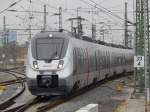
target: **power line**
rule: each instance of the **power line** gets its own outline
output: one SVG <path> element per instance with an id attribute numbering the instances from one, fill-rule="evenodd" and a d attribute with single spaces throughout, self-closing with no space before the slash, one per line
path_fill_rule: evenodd
<path id="1" fill-rule="evenodd" d="M 50 8 L 54 9 L 58 11 L 58 8 L 54 6 L 49 4 L 49 3 L 44 2 L 40 0 L 37 1 L 43 4 L 45 4 Z M 63 12 L 67 14 L 72 16 L 73 15 L 75 14 L 68 12 L 67 13 L 65 9 L 62 9 L 62 13 Z M 49 12 L 52 13 L 56 13 L 54 12 Z M 41 5 L 41 4 L 40 3 L 40 5 Z"/>
<path id="2" fill-rule="evenodd" d="M 3 10 L 1 12 L 0 10 L 0 14 L 1 14 L 6 11 L 10 8 L 22 1 L 23 0 L 19 0 L 13 3 L 9 6 Z"/>
<path id="3" fill-rule="evenodd" d="M 110 13 L 109 13 L 104 10 L 100 8 L 95 5 L 91 4 L 88 2 L 84 0 L 79 0 L 82 2 L 90 6 L 95 7 L 105 14 L 109 16 L 110 16 Z M 122 23 L 119 24 L 124 25 Z M 103 16 L 98 16 L 101 17 Z M 113 19 L 112 17 L 111 19 Z M 123 18 L 122 20 L 124 20 Z"/>
<path id="4" fill-rule="evenodd" d="M 111 11 L 104 7 L 92 0 L 88 0 L 90 1 L 96 5 L 95 8 L 96 6 L 98 9 L 97 4 L 100 8 L 101 9 L 107 11 L 106 13 L 108 13 L 115 17 L 117 17 L 119 19 L 124 21 L 124 19 L 119 16 L 115 14 Z"/>
<path id="5" fill-rule="evenodd" d="M 44 2 L 40 0 L 37 1 L 39 1 L 44 4 L 45 4 L 49 7 L 53 9 L 58 10 L 58 8 L 49 4 Z"/>

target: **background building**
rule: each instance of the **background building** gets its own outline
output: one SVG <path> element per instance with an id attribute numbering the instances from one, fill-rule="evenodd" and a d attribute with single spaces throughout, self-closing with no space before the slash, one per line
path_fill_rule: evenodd
<path id="1" fill-rule="evenodd" d="M 5 44 L 9 44 L 18 42 L 17 41 L 17 32 L 15 31 L 8 30 L 5 32 L 1 31 L 0 34 L 0 46 L 3 46 Z"/>

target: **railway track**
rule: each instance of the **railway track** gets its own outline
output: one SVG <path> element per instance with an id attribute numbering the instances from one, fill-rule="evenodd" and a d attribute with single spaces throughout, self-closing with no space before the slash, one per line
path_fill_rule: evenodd
<path id="1" fill-rule="evenodd" d="M 47 99 L 44 97 L 36 97 L 21 105 L 19 105 L 15 107 L 8 110 L 2 111 L 5 112 L 23 112 L 25 111 L 36 104 L 37 104 L 43 101 L 43 99 L 44 101 L 45 99 L 44 104 L 40 105 L 37 107 L 36 108 L 36 112 L 44 112 L 51 109 L 55 107 L 71 100 L 75 98 L 80 95 L 85 94 L 86 92 L 91 90 L 97 87 L 102 86 L 102 85 L 107 83 L 107 82 L 115 80 L 124 77 L 122 76 L 114 76 L 116 77 L 112 77 L 104 80 L 92 85 L 86 87 L 80 90 L 81 91 L 74 92 L 74 94 L 71 94 L 67 96 L 61 97 L 55 96 L 49 99 L 48 97 Z"/>
<path id="2" fill-rule="evenodd" d="M 20 68 L 15 68 L 13 69 L 12 69 L 4 71 L 3 72 L 11 75 L 15 77 L 16 79 L 4 81 L 2 82 L 0 82 L 0 86 L 5 86 L 18 83 L 23 82 L 27 81 L 26 80 L 25 73 L 20 72 L 16 71 L 13 71 Z M 16 76 L 16 74 L 17 74 L 17 75 Z"/>
<path id="3" fill-rule="evenodd" d="M 7 69 L 0 69 L 1 73 L 2 72 L 8 71 L 21 69 L 24 70 L 25 68 L 25 66 L 20 66 L 22 67 L 15 67 Z"/>
<path id="4" fill-rule="evenodd" d="M 25 83 L 26 79 L 27 78 L 18 78 L 20 79 L 15 79 L 2 82 L 0 82 L 0 86 L 7 86 L 13 84 L 20 83 L 20 80 L 24 81 Z"/>
<path id="5" fill-rule="evenodd" d="M 51 110 L 50 109 L 62 104 L 71 100 L 75 98 L 80 95 L 84 94 L 89 91 L 97 87 L 101 86 L 106 83 L 110 81 L 112 81 L 123 77 L 121 76 L 117 76 L 113 77 L 103 80 L 92 85 L 88 86 L 84 88 L 79 91 L 75 92 L 71 92 L 74 93 L 69 95 L 70 96 L 63 97 L 59 97 L 61 98 L 54 100 L 56 101 L 52 101 L 42 106 L 39 106 L 36 110 L 36 112 L 46 112 L 47 110 Z M 111 89 L 113 89 L 112 87 Z"/>
<path id="6" fill-rule="evenodd" d="M 0 83 L 0 86 L 7 86 L 11 84 L 20 83 L 20 88 L 19 86 L 20 89 L 15 93 L 17 94 L 15 94 L 1 103 L 0 106 L 0 111 L 2 111 L 9 107 L 15 103 L 14 100 L 22 94 L 25 90 L 25 77 L 23 78 L 20 77 L 20 74 L 18 74 L 8 71 L 3 71 L 3 73 L 6 73 L 15 77 L 15 79 L 13 80 L 11 80 L 3 82 Z"/>

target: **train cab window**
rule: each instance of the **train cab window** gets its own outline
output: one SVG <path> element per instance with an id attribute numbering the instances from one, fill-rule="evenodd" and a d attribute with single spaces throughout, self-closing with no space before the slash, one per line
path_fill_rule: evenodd
<path id="1" fill-rule="evenodd" d="M 37 39 L 37 47 L 36 45 L 37 49 L 36 51 L 37 59 L 40 59 L 38 60 L 42 59 L 47 60 L 57 58 L 59 59 L 60 57 L 63 45 L 63 39 Z"/>
<path id="2" fill-rule="evenodd" d="M 31 46 L 32 50 L 32 54 L 35 59 L 40 60 L 50 60 L 63 58 L 66 53 L 68 42 L 66 39 L 62 38 L 48 38 L 44 37 L 46 38 L 36 38 L 31 41 L 32 42 Z"/>

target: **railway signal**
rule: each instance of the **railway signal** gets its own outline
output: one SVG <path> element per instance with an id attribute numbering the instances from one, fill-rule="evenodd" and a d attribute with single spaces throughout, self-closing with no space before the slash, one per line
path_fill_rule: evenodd
<path id="1" fill-rule="evenodd" d="M 134 56 L 134 67 L 139 68 L 144 68 L 144 56 Z"/>

